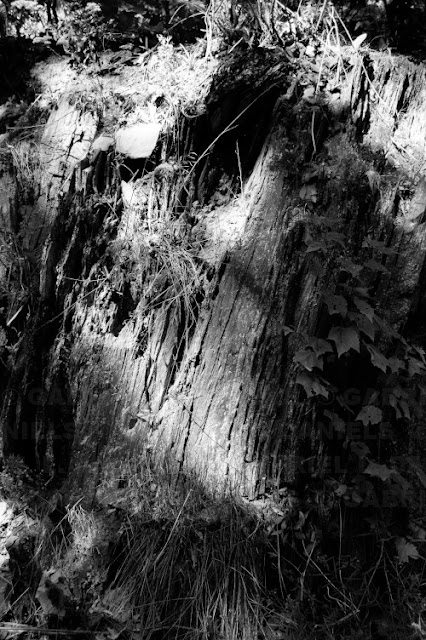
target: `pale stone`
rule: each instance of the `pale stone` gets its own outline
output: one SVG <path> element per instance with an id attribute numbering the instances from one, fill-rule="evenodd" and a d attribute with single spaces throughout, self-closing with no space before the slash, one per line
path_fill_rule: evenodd
<path id="1" fill-rule="evenodd" d="M 116 143 L 116 151 L 132 159 L 148 158 L 152 153 L 157 143 L 159 135 L 162 126 L 154 122 L 150 124 L 139 124 L 119 129 L 116 133 L 115 141 Z"/>
<path id="2" fill-rule="evenodd" d="M 113 137 L 105 135 L 101 135 L 103 136 L 100 136 L 93 142 L 91 150 L 94 151 L 100 150 L 99 151 L 107 152 L 112 145 L 113 147 L 114 141 Z"/>

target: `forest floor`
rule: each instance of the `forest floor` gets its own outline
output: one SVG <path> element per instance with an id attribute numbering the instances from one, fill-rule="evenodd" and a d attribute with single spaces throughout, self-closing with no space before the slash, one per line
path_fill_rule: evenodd
<path id="1" fill-rule="evenodd" d="M 374 563 L 362 565 L 361 555 L 343 557 L 340 548 L 327 555 L 316 551 L 320 525 L 310 518 L 315 507 L 326 509 L 327 492 L 315 492 L 316 505 L 304 503 L 293 489 L 281 488 L 279 498 L 268 496 L 252 501 L 213 495 L 192 478 L 177 479 L 171 468 L 156 469 L 147 450 L 144 460 L 124 455 L 117 477 L 107 479 L 98 487 L 92 509 L 78 499 L 70 503 L 48 475 L 29 470 L 19 456 L 10 456 L 0 474 L 0 639 L 78 637 L 100 640 L 254 640 L 321 640 L 426 637 L 421 615 L 424 600 L 419 589 L 422 577 L 396 562 L 383 572 L 385 541 Z M 21 176 L 34 168 L 28 160 L 28 151 L 37 148 L 45 134 L 47 122 L 65 96 L 98 116 L 98 136 L 114 136 L 117 130 L 137 124 L 158 124 L 172 141 L 180 116 L 194 119 L 203 115 L 216 71 L 228 52 L 203 38 L 191 45 L 175 43 L 161 35 L 157 46 L 149 51 L 126 49 L 99 53 L 89 65 L 75 65 L 67 55 L 54 53 L 33 64 L 29 81 L 34 100 L 9 96 L 1 141 L 3 152 L 11 151 Z M 222 182 L 204 204 L 196 203 L 191 239 L 198 251 L 197 257 L 212 267 L 218 266 L 226 251 L 239 241 L 247 219 L 242 174 L 238 184 Z M 309 39 L 296 46 L 306 54 L 301 91 L 309 104 L 324 67 L 329 69 L 328 83 L 348 51 L 329 43 L 328 49 Z M 136 216 L 137 208 L 132 208 L 140 186 L 137 179 L 120 182 L 124 206 Z M 403 602 L 404 616 L 400 616 L 394 603 L 382 610 L 382 593 L 391 579 Z M 339 102 L 339 87 L 332 87 L 328 94 L 331 103 Z M 303 186 L 309 197 L 315 197 L 314 188 Z M 333 512 L 334 524 L 339 529 L 339 514 Z M 362 44 L 363 39 L 355 43 L 355 55 Z M 290 49 L 282 58 L 292 61 Z M 191 172 L 195 159 L 183 170 Z M 409 561 L 410 546 L 403 547 Z"/>

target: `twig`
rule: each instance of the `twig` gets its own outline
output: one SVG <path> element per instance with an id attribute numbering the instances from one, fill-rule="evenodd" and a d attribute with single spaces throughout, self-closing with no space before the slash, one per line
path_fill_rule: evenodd
<path id="1" fill-rule="evenodd" d="M 236 142 L 236 152 L 238 165 L 241 189 L 241 193 L 243 200 L 245 195 L 244 192 L 243 178 L 241 161 L 238 140 Z"/>
<path id="2" fill-rule="evenodd" d="M 90 634 L 91 635 L 95 635 L 94 631 L 86 629 L 87 630 L 52 629 L 17 623 L 7 622 L 9 623 L 0 624 L 0 631 L 12 633 L 23 633 L 27 632 L 36 633 L 43 635 L 51 635 L 68 636 L 73 635 L 78 636 Z"/>
<path id="3" fill-rule="evenodd" d="M 278 85 L 277 82 L 270 85 L 262 92 L 257 96 L 226 126 L 206 148 L 195 162 L 186 176 L 184 182 L 186 184 L 194 171 L 196 167 L 214 146 L 219 139 L 224 135 L 235 128 L 238 121 L 244 114 L 247 111 L 262 97 L 274 87 Z"/>

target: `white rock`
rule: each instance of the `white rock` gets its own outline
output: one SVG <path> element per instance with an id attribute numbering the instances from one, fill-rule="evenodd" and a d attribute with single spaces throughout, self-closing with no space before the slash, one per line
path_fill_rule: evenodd
<path id="1" fill-rule="evenodd" d="M 102 135 L 97 138 L 93 143 L 91 148 L 93 152 L 97 150 L 107 152 L 110 147 L 114 145 L 114 139 L 110 136 Z"/>
<path id="2" fill-rule="evenodd" d="M 11 520 L 13 516 L 13 512 L 6 501 L 0 501 L 0 525 L 3 525 L 11 521 Z"/>
<path id="3" fill-rule="evenodd" d="M 135 204 L 136 201 L 135 190 L 133 183 L 122 181 L 121 186 L 122 196 L 124 205 L 128 207 Z"/>
<path id="4" fill-rule="evenodd" d="M 119 129 L 116 133 L 115 139 L 116 145 L 116 151 L 132 159 L 147 158 L 151 155 L 157 143 L 159 135 L 162 126 L 154 122 L 150 124 L 139 124 Z"/>

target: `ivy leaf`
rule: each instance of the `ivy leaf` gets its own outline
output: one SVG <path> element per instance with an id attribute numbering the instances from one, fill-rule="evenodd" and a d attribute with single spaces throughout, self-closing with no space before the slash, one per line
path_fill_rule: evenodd
<path id="1" fill-rule="evenodd" d="M 311 376 L 305 372 L 300 372 L 296 379 L 296 383 L 302 385 L 306 393 L 308 398 L 321 395 L 328 399 L 329 392 L 323 384 L 319 380 L 317 377 Z"/>
<path id="2" fill-rule="evenodd" d="M 387 369 L 389 365 L 388 359 L 384 356 L 380 352 L 377 348 L 372 345 L 365 345 L 370 354 L 372 365 L 386 373 Z"/>
<path id="3" fill-rule="evenodd" d="M 375 334 L 374 324 L 368 320 L 369 319 L 360 313 L 353 312 L 349 312 L 347 317 L 356 325 L 360 332 L 361 332 L 368 337 L 374 342 Z"/>
<path id="4" fill-rule="evenodd" d="M 350 444 L 351 451 L 356 454 L 359 458 L 363 459 L 364 458 L 371 453 L 369 448 L 364 442 L 358 441 L 352 441 Z"/>
<path id="5" fill-rule="evenodd" d="M 404 344 L 404 340 L 397 331 L 394 330 L 393 327 L 377 315 L 375 315 L 374 320 L 377 325 L 383 332 L 388 334 L 389 336 L 393 338 L 398 339 Z"/>
<path id="6" fill-rule="evenodd" d="M 333 349 L 331 344 L 327 340 L 318 338 L 312 337 L 306 345 L 315 352 L 316 356 L 320 357 L 321 356 L 326 353 L 333 353 Z"/>
<path id="7" fill-rule="evenodd" d="M 418 478 L 422 485 L 425 490 L 426 488 L 426 474 L 421 467 L 417 462 L 412 456 L 407 456 L 406 459 L 411 468 L 414 470 L 418 477 Z"/>
<path id="8" fill-rule="evenodd" d="M 415 359 L 411 357 L 408 360 L 408 372 L 410 376 L 411 377 L 417 374 L 421 374 L 425 372 L 426 368 L 425 367 L 422 363 Z"/>
<path id="9" fill-rule="evenodd" d="M 399 399 L 407 396 L 403 389 L 398 385 L 397 385 L 393 388 L 392 392 L 395 397 Z"/>
<path id="10" fill-rule="evenodd" d="M 364 263 L 364 267 L 376 272 L 380 272 L 384 273 L 389 274 L 389 270 L 383 265 L 376 261 L 372 259 L 370 259 L 365 262 Z"/>
<path id="11" fill-rule="evenodd" d="M 405 564 L 411 559 L 415 560 L 419 558 L 419 553 L 416 547 L 413 543 L 409 542 L 404 538 L 397 538 L 395 541 L 399 564 Z"/>
<path id="12" fill-rule="evenodd" d="M 393 373 L 397 373 L 400 370 L 404 370 L 405 368 L 405 363 L 397 357 L 394 356 L 388 359 L 388 364 L 390 368 Z"/>
<path id="13" fill-rule="evenodd" d="M 356 287 L 353 289 L 354 293 L 356 293 L 360 296 L 368 297 L 369 295 L 369 289 L 366 287 Z"/>
<path id="14" fill-rule="evenodd" d="M 284 325 L 283 332 L 284 330 L 284 336 L 286 337 L 295 331 L 294 330 L 294 329 L 288 326 Z"/>
<path id="15" fill-rule="evenodd" d="M 374 341 L 375 337 L 375 331 L 373 323 L 369 321 L 366 317 L 361 317 L 358 323 L 358 327 L 360 331 L 361 332 L 368 337 L 373 341 Z"/>
<path id="16" fill-rule="evenodd" d="M 352 327 L 333 327 L 330 331 L 328 337 L 331 340 L 335 343 L 337 351 L 339 357 L 351 349 L 351 348 L 358 352 L 360 351 L 359 336 L 357 329 L 351 326 Z"/>
<path id="17" fill-rule="evenodd" d="M 314 179 L 318 177 L 319 173 L 319 167 L 314 165 L 306 170 L 303 174 L 301 179 L 303 183 L 307 183 Z"/>
<path id="18" fill-rule="evenodd" d="M 340 268 L 344 271 L 345 271 L 354 277 L 358 277 L 362 269 L 362 265 L 360 265 L 356 264 L 349 259 L 345 259 L 347 258 L 341 260 L 340 264 Z"/>
<path id="19" fill-rule="evenodd" d="M 324 251 L 326 250 L 326 246 L 324 242 L 320 241 L 311 240 L 306 242 L 308 248 L 307 249 L 307 253 L 315 252 L 320 251 Z"/>
<path id="20" fill-rule="evenodd" d="M 396 418 L 399 419 L 403 417 L 401 412 L 399 408 L 399 404 L 398 399 L 394 394 L 389 394 L 388 400 L 391 407 L 395 410 Z"/>
<path id="21" fill-rule="evenodd" d="M 312 224 L 318 227 L 320 226 L 324 226 L 330 229 L 337 228 L 340 224 L 339 219 L 334 218 L 325 216 L 315 215 L 317 214 L 312 214 L 309 219 L 310 224 Z"/>
<path id="22" fill-rule="evenodd" d="M 312 184 L 306 184 L 301 187 L 301 188 L 299 192 L 299 197 L 303 200 L 304 200 L 315 203 L 317 202 L 317 189 L 316 185 Z"/>
<path id="23" fill-rule="evenodd" d="M 420 357 L 421 361 L 425 364 L 426 364 L 426 354 L 425 350 L 421 347 L 414 345 L 412 345 L 411 348 L 413 352 L 414 353 Z"/>
<path id="24" fill-rule="evenodd" d="M 305 348 L 297 351 L 294 357 L 294 361 L 300 364 L 309 371 L 312 371 L 314 367 L 319 367 L 317 368 L 323 369 L 323 362 L 322 358 L 318 358 L 316 354 L 309 348 Z"/>
<path id="25" fill-rule="evenodd" d="M 379 424 L 382 420 L 383 414 L 381 409 L 372 405 L 367 406 L 363 407 L 356 417 L 356 420 L 360 420 L 366 427 L 369 424 Z"/>
<path id="26" fill-rule="evenodd" d="M 337 314 L 345 317 L 347 313 L 347 308 L 348 308 L 346 299 L 342 296 L 338 295 L 330 295 L 325 298 L 325 303 L 328 307 L 328 311 L 330 315 Z"/>
<path id="27" fill-rule="evenodd" d="M 405 400 L 401 399 L 398 403 L 403 415 L 406 419 L 410 419 L 411 418 L 411 414 L 410 409 L 408 404 Z"/>
<path id="28" fill-rule="evenodd" d="M 365 301 L 359 298 L 355 297 L 354 296 L 353 302 L 360 312 L 362 314 L 366 317 L 367 317 L 370 322 L 372 322 L 374 317 L 374 309 Z"/>
<path id="29" fill-rule="evenodd" d="M 341 246 L 343 248 L 347 247 L 346 246 L 346 237 L 344 234 L 337 232 L 333 232 L 331 231 L 326 234 L 326 239 L 330 244 L 335 245 Z"/>
<path id="30" fill-rule="evenodd" d="M 324 415 L 328 418 L 329 418 L 336 432 L 341 433 L 346 433 L 346 424 L 344 420 L 340 418 L 337 414 L 328 410 L 326 410 L 325 412 L 324 410 Z"/>
<path id="31" fill-rule="evenodd" d="M 393 474 L 393 470 L 388 468 L 386 465 L 374 463 L 375 462 L 370 462 L 367 467 L 364 471 L 364 474 L 367 474 L 373 477 L 378 477 L 385 483 Z"/>
<path id="32" fill-rule="evenodd" d="M 397 251 L 394 249 L 385 245 L 384 242 L 375 240 L 370 238 L 365 238 L 362 244 L 362 248 L 371 248 L 376 250 L 380 253 L 384 255 L 396 255 Z"/>
<path id="33" fill-rule="evenodd" d="M 341 497 L 346 494 L 348 488 L 346 484 L 339 483 L 335 489 L 334 490 L 335 495 L 339 497 Z"/>

